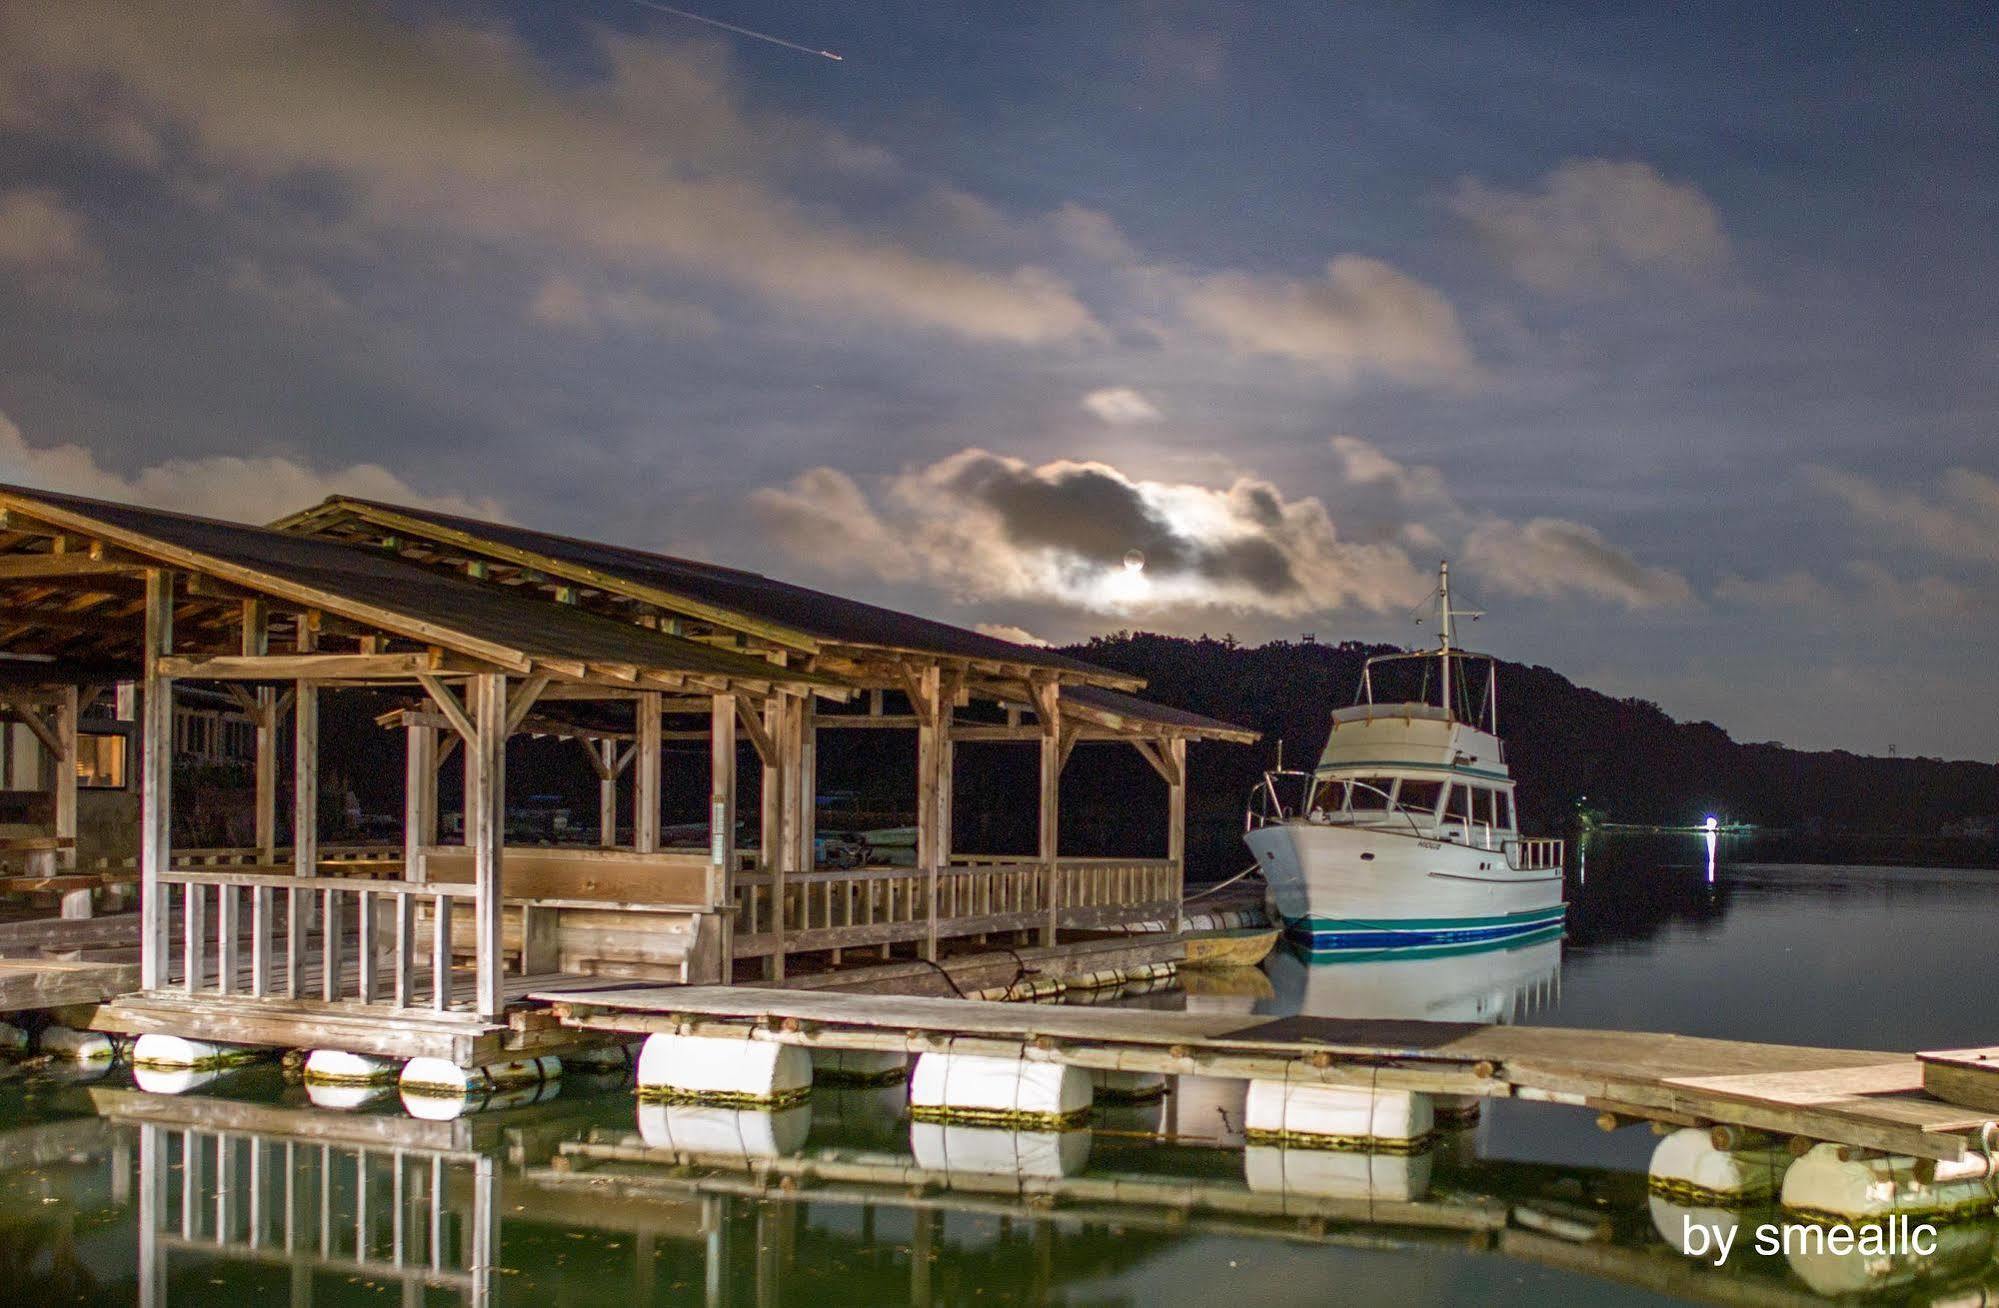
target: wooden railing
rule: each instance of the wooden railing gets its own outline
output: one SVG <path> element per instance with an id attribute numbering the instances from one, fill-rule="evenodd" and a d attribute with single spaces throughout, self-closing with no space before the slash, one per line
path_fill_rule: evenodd
<path id="1" fill-rule="evenodd" d="M 785 953 L 881 945 L 927 938 L 930 927 L 930 876 L 919 868 L 877 867 L 786 873 L 779 904 L 774 875 L 757 870 L 736 877 L 734 945 L 738 957 L 764 956 L 778 951 L 780 920 Z M 936 878 L 937 931 L 940 939 L 1043 927 L 1050 922 L 1049 870 L 1045 864 L 1012 856 L 958 856 Z M 1179 864 L 1167 859 L 1064 859 L 1055 866 L 1055 922 L 1062 927 L 1089 928 L 1177 913 L 1181 879 Z"/>
<path id="2" fill-rule="evenodd" d="M 475 1007 L 469 986 L 462 997 L 454 993 L 451 929 L 455 903 L 463 901 L 468 912 L 477 892 L 470 885 L 334 876 L 299 877 L 275 865 L 208 870 L 176 866 L 161 877 L 165 913 L 179 920 L 178 965 L 167 976 L 167 988 L 191 995 L 274 997 L 387 1004 L 445 1011 Z M 419 907 L 424 910 L 426 931 L 419 932 Z"/>
<path id="3" fill-rule="evenodd" d="M 1508 869 L 1516 871 L 1538 871 L 1559 870 L 1564 867 L 1565 841 L 1559 838 L 1519 838 L 1505 841 L 1503 846 Z"/>

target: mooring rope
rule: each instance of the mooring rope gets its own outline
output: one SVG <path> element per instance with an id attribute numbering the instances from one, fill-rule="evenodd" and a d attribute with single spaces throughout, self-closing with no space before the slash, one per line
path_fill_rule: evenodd
<path id="1" fill-rule="evenodd" d="M 1260 866 L 1252 864 L 1241 872 L 1215 885 L 1198 892 L 1183 897 L 1183 904 L 1218 892 L 1252 874 L 1260 872 Z"/>

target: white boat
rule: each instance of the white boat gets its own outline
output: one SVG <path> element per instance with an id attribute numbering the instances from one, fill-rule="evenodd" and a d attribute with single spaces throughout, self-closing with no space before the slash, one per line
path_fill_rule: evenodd
<path id="1" fill-rule="evenodd" d="M 1334 711 L 1325 750 L 1313 772 L 1268 772 L 1247 814 L 1245 839 L 1270 887 L 1271 899 L 1289 934 L 1315 958 L 1348 958 L 1378 950 L 1452 952 L 1559 934 L 1563 924 L 1563 840 L 1520 835 L 1513 785 L 1497 730 L 1495 659 L 1453 645 L 1453 619 L 1477 614 L 1452 608 L 1448 563 L 1438 571 L 1439 646 L 1426 651 L 1381 655 L 1366 661 L 1356 704 Z"/>

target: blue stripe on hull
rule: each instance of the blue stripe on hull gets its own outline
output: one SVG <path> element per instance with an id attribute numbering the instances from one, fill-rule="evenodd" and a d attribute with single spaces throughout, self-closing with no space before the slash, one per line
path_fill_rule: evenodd
<path id="1" fill-rule="evenodd" d="M 1566 904 L 1558 904 L 1549 908 L 1487 918 L 1382 920 L 1349 920 L 1326 918 L 1298 918 L 1285 921 L 1287 937 L 1308 948 L 1314 956 L 1376 950 L 1480 945 L 1509 941 L 1558 928 L 1565 922 Z"/>

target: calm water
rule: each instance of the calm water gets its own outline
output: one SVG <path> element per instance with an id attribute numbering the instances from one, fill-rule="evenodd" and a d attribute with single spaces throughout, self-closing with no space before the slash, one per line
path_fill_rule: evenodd
<path id="1" fill-rule="evenodd" d="M 1642 1175 L 1655 1140 L 1641 1128 L 1604 1135 L 1581 1110 L 1502 1102 L 1428 1154 L 1411 1159 L 1241 1147 L 1241 1088 L 1189 1079 L 1161 1101 L 1100 1107 L 1091 1130 L 1041 1136 L 910 1124 L 898 1089 L 817 1089 L 808 1105 L 776 1115 L 638 1107 L 618 1078 L 570 1076 L 555 1097 L 433 1124 L 406 1118 L 393 1096 L 348 1114 L 312 1107 L 269 1065 L 232 1074 L 179 1099 L 139 1094 L 121 1069 L 87 1084 L 41 1075 L 0 1084 L 0 1302 L 706 1304 L 1015 1303 L 1250 1305 L 1366 1301 L 1810 1303 L 1818 1292 L 1975 1304 L 1999 1297 L 1993 1229 L 1980 1223 L 1952 1228 L 1940 1254 L 1918 1266 L 1856 1259 L 1792 1263 L 1739 1250 L 1720 1271 L 1682 1256 L 1659 1234 Z M 1711 873 L 1702 837 L 1597 843 L 1571 875 L 1574 927 L 1567 942 L 1418 963 L 1307 967 L 1281 956 L 1256 975 L 1123 1002 L 1266 1012 L 1358 1013 L 1667 1030 L 1702 1035 L 1889 1048 L 1991 1044 L 1989 923 L 1999 919 L 1999 873 L 1756 866 L 1753 847 L 1721 844 Z"/>

